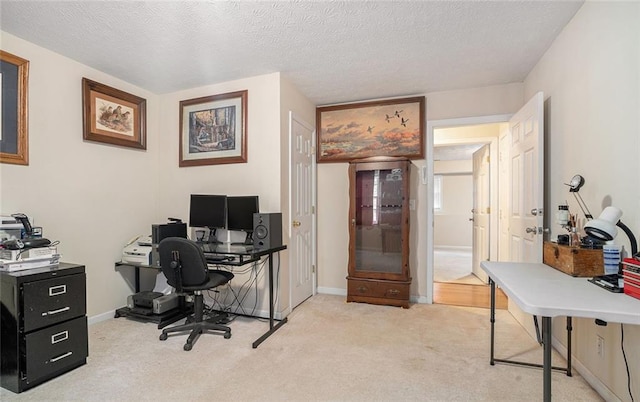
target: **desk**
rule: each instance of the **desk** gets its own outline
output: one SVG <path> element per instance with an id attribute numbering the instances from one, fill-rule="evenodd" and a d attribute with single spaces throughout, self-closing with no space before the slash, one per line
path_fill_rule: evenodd
<path id="1" fill-rule="evenodd" d="M 239 266 L 258 261 L 263 257 L 267 257 L 268 261 L 269 308 L 269 330 L 254 342 L 251 347 L 256 348 L 265 340 L 278 329 L 288 321 L 286 317 L 276 322 L 274 318 L 274 296 L 273 291 L 274 285 L 273 254 L 286 249 L 286 245 L 269 248 L 257 248 L 240 245 L 221 244 L 199 243 L 208 261 L 212 264 L 231 266 Z M 132 266 L 135 270 L 135 289 L 136 293 L 140 291 L 140 281 L 139 268 L 146 268 L 159 270 L 160 266 L 151 266 L 120 262 L 116 262 L 116 266 Z M 186 315 L 176 318 L 172 316 L 167 320 L 158 321 L 158 329 L 187 316 Z M 216 256 L 222 255 L 233 256 L 235 260 L 223 260 L 225 261 L 214 260 Z M 116 317 L 122 316 L 126 315 L 125 308 L 116 310 Z"/>
<path id="2" fill-rule="evenodd" d="M 491 290 L 491 365 L 500 361 L 494 358 L 495 290 L 496 283 L 525 313 L 542 316 L 543 372 L 543 389 L 544 401 L 551 401 L 551 329 L 552 317 L 561 316 L 599 319 L 604 321 L 640 325 L 640 300 L 621 294 L 611 293 L 588 282 L 586 278 L 578 278 L 570 276 L 542 263 L 484 262 L 480 265 L 490 278 Z"/>

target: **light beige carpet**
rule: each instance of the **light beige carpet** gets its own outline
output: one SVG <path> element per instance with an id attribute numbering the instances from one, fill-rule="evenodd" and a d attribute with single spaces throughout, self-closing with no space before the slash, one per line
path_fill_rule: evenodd
<path id="1" fill-rule="evenodd" d="M 408 309 L 345 302 L 341 296 L 317 295 L 306 301 L 291 314 L 287 323 L 255 350 L 250 346 L 268 327 L 268 322 L 240 317 L 231 324 L 233 336 L 228 340 L 216 335 L 203 335 L 189 353 L 182 350 L 185 336 L 173 336 L 163 342 L 158 340 L 159 331 L 154 324 L 137 322 L 124 318 L 113 319 L 92 325 L 89 329 L 90 354 L 87 365 L 18 395 L 2 389 L 0 396 L 1 401 L 206 401 L 542 401 L 542 370 L 502 365 L 489 366 L 489 310 L 439 305 L 413 305 Z M 497 357 L 523 359 L 541 363 L 542 351 L 507 311 L 497 311 Z M 576 372 L 573 377 L 553 372 L 553 401 L 598 401 L 602 400 Z M 554 364 L 561 365 L 565 362 L 555 356 Z"/>

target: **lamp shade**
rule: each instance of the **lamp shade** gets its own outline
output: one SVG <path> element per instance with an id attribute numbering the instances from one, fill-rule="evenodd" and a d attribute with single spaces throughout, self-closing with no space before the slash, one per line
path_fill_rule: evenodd
<path id="1" fill-rule="evenodd" d="M 613 240 L 617 234 L 617 230 L 616 225 L 622 215 L 622 211 L 618 207 L 609 206 L 603 210 L 600 216 L 596 219 L 591 220 L 586 223 L 584 227 L 585 233 L 589 236 L 598 240 L 607 241 Z"/>

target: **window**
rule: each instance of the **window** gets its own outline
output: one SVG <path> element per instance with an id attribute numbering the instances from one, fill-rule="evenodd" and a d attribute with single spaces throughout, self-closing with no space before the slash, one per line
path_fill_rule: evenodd
<path id="1" fill-rule="evenodd" d="M 434 210 L 440 210 L 442 207 L 442 175 L 434 175 Z"/>

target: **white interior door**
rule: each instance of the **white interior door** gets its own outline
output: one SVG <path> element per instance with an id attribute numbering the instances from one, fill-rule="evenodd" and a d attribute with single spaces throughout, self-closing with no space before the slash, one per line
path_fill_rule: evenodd
<path id="1" fill-rule="evenodd" d="M 498 229 L 499 233 L 498 250 L 498 261 L 510 261 L 509 238 L 509 213 L 510 173 L 509 153 L 510 145 L 508 124 L 504 126 L 501 130 L 499 138 L 499 155 L 498 159 L 499 173 L 498 195 L 499 199 L 499 222 Z"/>
<path id="2" fill-rule="evenodd" d="M 315 287 L 315 175 L 314 143 L 315 132 L 312 126 L 290 112 L 289 116 L 290 142 L 290 192 L 289 196 L 291 221 L 290 226 L 291 241 L 289 243 L 289 264 L 291 275 L 291 308 L 294 308 L 308 298 L 313 295 Z"/>
<path id="3" fill-rule="evenodd" d="M 486 283 L 488 280 L 486 273 L 481 269 L 480 264 L 481 261 L 489 260 L 490 250 L 490 204 L 491 206 L 490 168 L 489 164 L 490 158 L 490 149 L 489 145 L 485 145 L 473 153 L 472 161 L 473 165 L 473 223 L 472 246 L 472 272 L 481 280 Z"/>
<path id="4" fill-rule="evenodd" d="M 544 137 L 543 132 L 544 98 L 542 92 L 538 92 L 531 100 L 511 118 L 509 123 L 510 133 L 510 175 L 511 180 L 509 201 L 510 209 L 509 229 L 510 243 L 510 260 L 518 262 L 542 262 L 543 236 L 543 178 L 544 160 L 543 145 Z"/>

